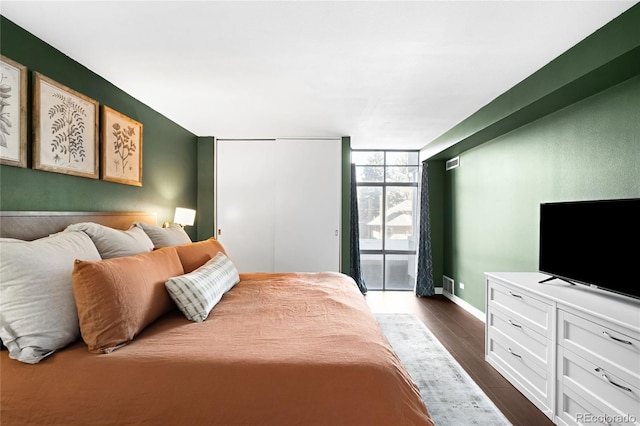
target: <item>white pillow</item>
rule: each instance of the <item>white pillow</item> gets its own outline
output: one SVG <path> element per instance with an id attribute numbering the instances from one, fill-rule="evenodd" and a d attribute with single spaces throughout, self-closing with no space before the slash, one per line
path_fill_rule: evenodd
<path id="1" fill-rule="evenodd" d="M 154 246 L 151 240 L 143 230 L 137 227 L 132 227 L 127 230 L 119 230 L 95 223 L 89 222 L 83 222 L 70 225 L 64 231 L 83 231 L 91 238 L 102 258 L 105 259 L 129 256 L 152 251 Z"/>
<path id="2" fill-rule="evenodd" d="M 239 282 L 239 274 L 232 262 L 223 253 L 219 253 L 199 268 L 190 273 L 169 279 L 165 285 L 171 297 L 189 320 L 197 322 L 204 321 L 215 305 L 219 302 L 223 295 Z"/>
<path id="3" fill-rule="evenodd" d="M 191 243 L 192 241 L 189 236 L 182 227 L 178 224 L 173 223 L 167 228 L 149 225 L 142 222 L 137 222 L 132 225 L 142 229 L 152 241 L 156 249 L 168 246 L 173 246 Z"/>
<path id="4" fill-rule="evenodd" d="M 101 259 L 96 247 L 88 236 L 82 232 L 64 232 L 30 242 L 4 238 L 0 238 L 0 337 L 4 345 L 8 348 L 10 357 L 26 363 L 35 364 L 55 351 L 75 341 L 79 336 L 79 324 L 72 286 L 72 273 L 76 259 L 97 261 Z"/>

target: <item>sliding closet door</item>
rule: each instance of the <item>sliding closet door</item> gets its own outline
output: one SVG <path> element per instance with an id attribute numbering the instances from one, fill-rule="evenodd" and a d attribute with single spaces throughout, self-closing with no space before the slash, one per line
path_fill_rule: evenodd
<path id="1" fill-rule="evenodd" d="M 339 271 L 339 254 L 340 240 L 339 233 L 341 197 L 341 140 L 276 140 L 278 164 L 276 172 L 274 271 L 290 271 L 307 272 L 322 271 Z"/>
<path id="2" fill-rule="evenodd" d="M 274 271 L 289 272 L 339 271 L 341 180 L 341 148 L 340 139 L 332 140 L 269 140 L 251 141 L 221 140 L 217 142 L 216 162 L 217 166 L 216 202 L 218 237 L 240 272 Z"/>
<path id="3" fill-rule="evenodd" d="M 240 272 L 273 271 L 274 255 L 273 246 L 274 234 L 275 201 L 273 196 L 275 189 L 275 182 L 273 178 L 275 171 L 275 141 L 235 141 L 218 141 L 216 155 L 216 202 L 218 238 L 228 255 Z"/>

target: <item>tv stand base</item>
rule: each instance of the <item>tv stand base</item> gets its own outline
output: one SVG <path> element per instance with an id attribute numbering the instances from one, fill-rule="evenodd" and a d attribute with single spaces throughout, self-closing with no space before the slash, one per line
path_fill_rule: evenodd
<path id="1" fill-rule="evenodd" d="M 549 278 L 539 281 L 539 284 L 541 284 L 557 279 L 564 281 L 572 285 L 576 285 L 576 284 L 570 281 L 560 277 L 554 276 L 549 277 Z"/>

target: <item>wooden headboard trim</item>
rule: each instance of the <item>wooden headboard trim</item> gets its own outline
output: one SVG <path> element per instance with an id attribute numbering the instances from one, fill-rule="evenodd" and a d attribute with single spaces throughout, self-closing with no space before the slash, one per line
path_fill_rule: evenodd
<path id="1" fill-rule="evenodd" d="M 157 226 L 157 218 L 156 213 L 124 211 L 88 212 L 31 211 L 0 211 L 0 237 L 27 240 L 33 240 L 44 237 L 63 230 L 70 224 L 82 222 L 94 222 L 117 229 L 128 229 L 133 222 L 142 222 Z"/>

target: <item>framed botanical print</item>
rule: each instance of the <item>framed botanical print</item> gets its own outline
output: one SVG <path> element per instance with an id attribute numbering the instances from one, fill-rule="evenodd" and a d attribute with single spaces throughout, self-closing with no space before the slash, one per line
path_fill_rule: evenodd
<path id="1" fill-rule="evenodd" d="M 143 143 L 143 124 L 124 115 L 109 107 L 102 105 L 102 140 L 102 151 L 101 176 L 103 180 L 142 187 Z"/>
<path id="2" fill-rule="evenodd" d="M 34 139 L 33 168 L 36 169 L 97 179 L 99 174 L 98 126 L 99 120 L 99 107 L 98 102 L 47 77 L 34 71 L 33 80 L 34 99 L 33 104 L 33 121 Z"/>
<path id="3" fill-rule="evenodd" d="M 0 164 L 26 168 L 27 162 L 27 88 L 27 71 L 26 67 L 0 54 Z"/>

